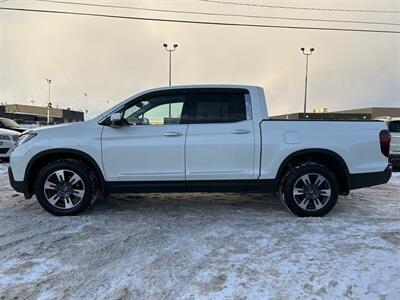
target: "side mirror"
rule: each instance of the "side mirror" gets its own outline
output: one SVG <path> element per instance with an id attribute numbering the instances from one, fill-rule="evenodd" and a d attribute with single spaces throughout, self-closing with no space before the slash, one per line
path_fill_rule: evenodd
<path id="1" fill-rule="evenodd" d="M 115 113 L 110 116 L 110 118 L 111 126 L 115 127 L 119 127 L 123 125 L 123 121 L 122 123 L 123 118 L 123 114 L 121 113 Z"/>

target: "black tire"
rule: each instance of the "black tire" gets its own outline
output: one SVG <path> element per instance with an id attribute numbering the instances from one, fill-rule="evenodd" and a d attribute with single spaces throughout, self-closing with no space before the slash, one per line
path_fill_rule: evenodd
<path id="1" fill-rule="evenodd" d="M 45 166 L 39 173 L 36 180 L 34 190 L 39 203 L 46 211 L 54 215 L 63 216 L 76 215 L 84 211 L 96 200 L 97 194 L 97 180 L 93 170 L 83 163 L 79 161 L 70 159 L 60 159 Z M 59 170 L 71 171 L 79 175 L 84 185 L 84 193 L 82 198 L 73 208 L 59 208 L 53 205 L 47 200 L 44 189 L 45 183 L 50 175 Z"/>
<path id="2" fill-rule="evenodd" d="M 291 212 L 300 217 L 317 217 L 324 216 L 332 210 L 338 200 L 339 190 L 337 179 L 333 173 L 323 165 L 315 163 L 305 163 L 290 170 L 284 177 L 284 182 L 282 183 L 281 198 L 284 204 Z M 295 186 L 297 184 L 302 184 L 301 177 L 308 174 L 313 182 L 317 174 L 323 176 L 325 180 L 323 184 L 330 188 L 330 196 L 321 196 L 315 200 L 319 201 L 318 205 L 324 204 L 324 206 L 318 209 L 312 197 L 316 195 L 311 193 L 310 200 L 306 202 L 300 201 L 307 197 L 304 195 L 294 196 Z M 303 209 L 299 203 L 306 203 L 306 209 Z M 320 190 L 324 187 L 317 188 L 315 184 L 310 184 L 314 187 Z M 326 202 L 320 202 L 321 199 Z M 305 191 L 305 185 L 303 191 Z"/>

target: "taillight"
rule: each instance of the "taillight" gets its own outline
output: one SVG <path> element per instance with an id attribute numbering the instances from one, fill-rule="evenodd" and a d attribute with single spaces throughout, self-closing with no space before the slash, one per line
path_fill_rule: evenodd
<path id="1" fill-rule="evenodd" d="M 387 157 L 389 156 L 390 149 L 390 145 L 391 137 L 390 132 L 387 130 L 382 130 L 379 135 L 380 141 L 381 153 Z"/>

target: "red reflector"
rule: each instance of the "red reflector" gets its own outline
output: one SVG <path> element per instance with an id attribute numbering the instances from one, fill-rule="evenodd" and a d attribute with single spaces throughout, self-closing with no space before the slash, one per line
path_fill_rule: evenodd
<path id="1" fill-rule="evenodd" d="M 387 130 L 382 130 L 379 135 L 380 141 L 381 153 L 387 157 L 389 156 L 390 149 L 390 145 L 391 137 L 390 132 Z"/>

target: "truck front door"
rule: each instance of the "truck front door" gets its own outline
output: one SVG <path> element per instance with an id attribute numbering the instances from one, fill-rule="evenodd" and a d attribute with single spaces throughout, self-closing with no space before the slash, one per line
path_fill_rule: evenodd
<path id="1" fill-rule="evenodd" d="M 133 100 L 123 111 L 125 126 L 115 128 L 105 125 L 102 136 L 102 149 L 104 170 L 108 181 L 180 181 L 184 184 L 185 176 L 184 158 L 185 138 L 188 125 L 182 123 L 182 113 L 186 97 L 183 93 L 169 94 L 149 96 L 137 101 Z"/>

